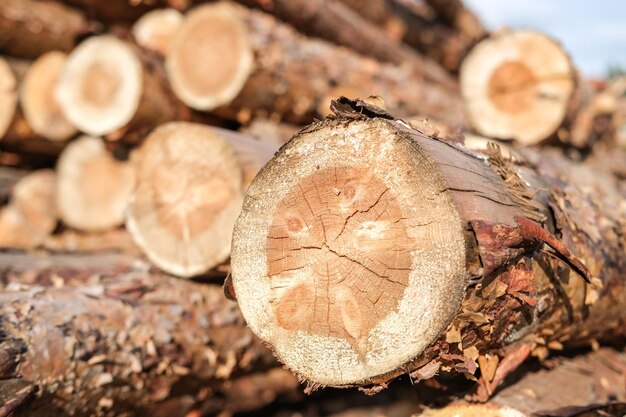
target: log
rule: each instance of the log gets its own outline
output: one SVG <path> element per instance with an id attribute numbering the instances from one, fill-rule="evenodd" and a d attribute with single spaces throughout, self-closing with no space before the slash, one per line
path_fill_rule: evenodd
<path id="1" fill-rule="evenodd" d="M 135 185 L 135 176 L 134 171 L 130 163 L 116 160 L 107 150 L 103 141 L 98 138 L 82 136 L 68 145 L 60 156 L 57 164 L 58 182 L 56 200 L 61 220 L 67 225 L 73 228 L 84 231 L 102 231 L 114 228 L 123 224 L 125 212 Z"/>
<path id="2" fill-rule="evenodd" d="M 178 10 L 171 8 L 159 9 L 148 12 L 139 18 L 132 26 L 132 33 L 138 45 L 148 50 L 154 51 L 163 57 L 167 55 L 173 36 L 182 23 L 183 19 L 183 15 Z"/>
<path id="3" fill-rule="evenodd" d="M 438 83 L 447 87 L 455 88 L 456 82 L 437 64 L 383 33 L 373 24 L 363 18 L 350 8 L 338 1 L 314 0 L 275 0 L 270 3 L 262 0 L 237 0 L 241 3 L 250 7 L 257 7 L 280 18 L 299 30 L 310 36 L 318 37 L 351 49 L 363 55 L 396 65 L 412 67 L 416 74 L 429 82 Z"/>
<path id="4" fill-rule="evenodd" d="M 3 0 L 0 5 L 0 51 L 9 55 L 24 58 L 35 58 L 44 53 L 55 50 L 68 52 L 74 48 L 79 38 L 95 29 L 85 18 L 83 14 L 72 8 L 55 2 L 47 1 L 23 0 Z"/>
<path id="5" fill-rule="evenodd" d="M 419 76 L 412 68 L 382 64 L 319 40 L 305 38 L 290 27 L 259 11 L 237 8 L 225 2 L 199 6 L 190 12 L 174 40 L 172 51 L 167 57 L 166 66 L 175 94 L 188 105 L 199 110 L 211 110 L 220 116 L 245 122 L 255 118 L 269 118 L 298 124 L 311 122 L 317 114 L 316 110 L 330 89 L 338 85 L 353 86 L 367 91 L 367 95 L 381 95 L 390 109 L 406 115 L 420 114 L 441 119 L 454 126 L 463 124 L 462 106 L 453 90 Z"/>
<path id="6" fill-rule="evenodd" d="M 53 142 L 37 134 L 32 128 L 26 119 L 20 100 L 24 98 L 25 93 L 22 88 L 24 79 L 30 71 L 31 65 L 28 61 L 5 57 L 0 57 L 0 82 L 3 86 L 0 95 L 2 99 L 0 106 L 0 150 L 19 154 L 16 162 L 21 165 L 29 165 L 22 163 L 21 159 L 28 161 L 35 160 L 37 166 L 42 165 L 38 162 L 42 160 L 44 166 L 50 166 L 50 162 L 57 156 L 63 147 L 62 142 Z M 38 95 L 29 91 L 27 95 L 31 97 Z"/>
<path id="7" fill-rule="evenodd" d="M 45 240 L 54 230 L 58 221 L 55 198 L 56 178 L 54 171 L 50 170 L 38 170 L 24 176 L 16 182 L 12 189 L 9 204 L 0 209 L 0 248 L 15 248 L 32 249 L 42 245 Z"/>
<path id="8" fill-rule="evenodd" d="M 622 270 L 626 267 L 623 193 L 618 189 L 616 177 L 606 171 L 571 162 L 558 153 L 540 154 L 526 165 L 505 159 L 496 146 L 490 146 L 485 154 L 469 151 L 459 145 L 424 135 L 375 106 L 342 98 L 334 103 L 334 116 L 303 129 L 264 167 L 251 184 L 234 231 L 231 258 L 233 290 L 248 325 L 293 372 L 309 382 L 309 391 L 321 386 L 360 386 L 375 394 L 397 376 L 408 373 L 415 379 L 427 379 L 439 372 L 457 371 L 472 377 L 485 357 L 498 357 L 495 377 L 478 383 L 476 399 L 485 400 L 504 377 L 530 354 L 542 357 L 551 349 L 625 335 L 626 316 L 620 306 L 626 299 Z"/>
<path id="9" fill-rule="evenodd" d="M 26 73 L 21 88 L 20 101 L 26 122 L 36 134 L 53 141 L 63 141 L 67 140 L 76 134 L 77 130 L 64 116 L 54 93 L 59 77 L 67 58 L 65 52 L 53 51 L 44 54 L 34 61 Z"/>
<path id="10" fill-rule="evenodd" d="M 57 86 L 56 95 L 65 116 L 80 130 L 90 135 L 97 136 L 109 134 L 113 139 L 123 136 L 122 132 L 145 129 L 176 118 L 178 109 L 177 104 L 168 89 L 167 84 L 158 68 L 158 63 L 152 62 L 129 43 L 108 35 L 102 35 L 89 38 L 72 51 L 62 72 Z"/>
<path id="11" fill-rule="evenodd" d="M 597 415 L 618 416 L 626 412 L 626 391 L 623 386 L 626 368 L 626 357 L 624 353 L 610 348 L 600 348 L 599 350 L 572 358 L 557 358 L 550 368 L 537 370 L 520 375 L 519 380 L 505 387 L 486 404 L 472 404 L 465 402 L 457 402 L 440 409 L 435 409 L 420 413 L 418 417 L 448 417 L 455 416 L 462 417 L 485 416 L 517 416 L 521 417 L 542 416 L 569 417 Z"/>
<path id="12" fill-rule="evenodd" d="M 105 1 L 95 0 L 63 0 L 64 2 L 82 10 L 89 18 L 109 24 L 126 24 L 131 23 L 146 13 L 158 7 L 170 6 L 170 3 L 176 3 L 176 0 L 110 0 Z"/>
<path id="13" fill-rule="evenodd" d="M 165 271 L 183 277 L 189 277 L 206 272 L 228 258 L 230 251 L 232 228 L 241 208 L 245 181 L 249 182 L 251 178 L 272 155 L 273 150 L 264 154 L 261 148 L 254 146 L 259 143 L 234 132 L 186 122 L 173 122 L 161 126 L 152 132 L 132 158 L 136 169 L 137 183 L 126 218 L 126 226 L 137 244 L 154 264 Z"/>
<path id="14" fill-rule="evenodd" d="M 345 4 L 370 21 L 382 28 L 385 32 L 411 46 L 449 71 L 454 73 L 458 71 L 464 56 L 479 39 L 469 38 L 442 22 L 438 15 L 424 3 L 413 0 L 383 0 L 365 3 L 357 0 L 340 0 Z"/>
<path id="15" fill-rule="evenodd" d="M 246 383 L 241 378 L 254 378 L 269 391 L 276 386 L 276 395 L 297 390 L 297 380 L 286 372 L 274 369 L 276 364 L 269 351 L 247 329 L 234 304 L 224 299 L 220 286 L 176 280 L 171 277 L 138 270 L 117 255 L 52 255 L 0 254 L 1 311 L 0 318 L 0 357 L 10 357 L 9 363 L 0 370 L 0 399 L 10 382 L 17 381 L 37 387 L 34 399 L 22 406 L 21 415 L 47 416 L 51 414 L 84 416 L 143 415 L 183 417 L 195 406 L 221 401 L 222 395 L 230 395 Z M 231 401 L 223 411 L 238 411 L 239 403 Z M 271 399 L 266 395 L 257 399 L 258 407 L 267 404 Z M 249 398 L 245 409 L 256 408 Z"/>
<path id="16" fill-rule="evenodd" d="M 465 37 L 477 41 L 484 37 L 487 33 L 481 22 L 473 12 L 465 6 L 462 0 L 426 0 L 426 3 L 434 9 L 440 17 L 458 31 Z"/>
<path id="17" fill-rule="evenodd" d="M 552 137 L 578 105 L 572 102 L 576 96 L 577 75 L 568 55 L 556 41 L 541 33 L 523 30 L 497 34 L 483 41 L 475 47 L 465 59 L 460 71 L 461 88 L 470 124 L 482 135 L 504 139 L 514 139 L 523 144 L 535 144 Z"/>

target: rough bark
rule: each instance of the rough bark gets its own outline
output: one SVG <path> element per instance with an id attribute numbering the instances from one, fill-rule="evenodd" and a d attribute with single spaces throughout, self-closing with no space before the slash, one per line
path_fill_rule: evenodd
<path id="1" fill-rule="evenodd" d="M 280 360 L 310 383 L 310 390 L 322 386 L 373 386 L 365 391 L 375 393 L 397 376 L 408 373 L 415 379 L 428 379 L 440 372 L 456 371 L 472 377 L 482 362 L 495 369 L 493 376 L 479 380 L 476 398 L 485 401 L 502 379 L 530 355 L 544 357 L 550 349 L 624 336 L 626 288 L 622 272 L 626 266 L 623 193 L 616 177 L 606 169 L 571 162 L 560 154 L 525 151 L 527 162 L 513 162 L 503 157 L 496 145 L 479 155 L 458 145 L 427 137 L 372 105 L 342 99 L 335 103 L 335 116 L 311 125 L 293 138 L 252 182 L 234 233 L 231 261 L 234 290 L 245 318 L 255 333 L 272 346 Z"/>
<path id="2" fill-rule="evenodd" d="M 423 3 L 412 0 L 383 0 L 372 2 L 366 2 L 351 0 L 340 0 L 345 4 L 367 19 L 379 26 L 390 36 L 397 38 L 416 49 L 432 60 L 438 63 L 444 68 L 452 72 L 457 72 L 464 56 L 479 39 L 465 37 L 459 32 L 442 22 L 435 12 Z"/>
<path id="3" fill-rule="evenodd" d="M 56 199 L 60 217 L 65 224 L 73 228 L 84 231 L 103 231 L 115 228 L 123 224 L 126 210 L 135 185 L 135 172 L 129 162 L 116 160 L 106 148 L 103 139 L 83 136 L 68 145 L 60 156 L 57 164 L 58 180 Z"/>
<path id="4" fill-rule="evenodd" d="M 50 1 L 20 0 L 3 0 L 0 5 L 0 51 L 13 56 L 25 58 L 35 58 L 44 53 L 54 50 L 69 52 L 76 44 L 79 38 L 94 29 L 93 25 L 89 24 L 83 15 L 75 9 Z"/>
<path id="5" fill-rule="evenodd" d="M 90 18 L 110 24 L 119 23 L 129 23 L 134 21 L 144 14 L 156 8 L 170 6 L 180 8 L 188 7 L 188 2 L 185 0 L 137 0 L 109 0 L 105 1 L 95 0 L 63 0 L 64 2 L 80 9 Z"/>
<path id="6" fill-rule="evenodd" d="M 364 98 L 370 95 L 381 95 L 390 109 L 404 115 L 420 115 L 438 118 L 454 126 L 464 124 L 461 105 L 454 90 L 428 80 L 407 66 L 385 65 L 319 40 L 305 38 L 290 27 L 259 11 L 237 8 L 227 4 L 214 4 L 199 7 L 190 13 L 177 36 L 167 61 L 168 74 L 179 97 L 189 105 L 203 104 L 204 110 L 213 109 L 216 114 L 244 122 L 260 116 L 298 124 L 312 121 L 329 91 L 336 86 L 353 87 Z M 190 101 L 181 91 L 181 87 L 188 93 L 194 89 L 197 93 L 193 96 L 202 101 Z M 223 51 L 222 36 L 230 38 L 228 51 Z M 254 69 L 251 73 L 250 54 L 253 54 Z M 214 62 L 218 59 L 222 65 L 217 70 Z M 199 44 L 203 50 L 201 54 L 195 49 Z M 232 68 L 226 74 L 223 68 Z"/>
<path id="7" fill-rule="evenodd" d="M 487 32 L 475 14 L 465 6 L 462 0 L 425 0 L 437 13 L 440 17 L 454 28 L 460 32 L 466 37 L 475 41 L 479 40 L 486 35 Z"/>
<path id="8" fill-rule="evenodd" d="M 438 65 L 380 31 L 375 25 L 364 19 L 348 7 L 340 2 L 336 1 L 317 0 L 313 1 L 275 0 L 270 3 L 260 0 L 237 0 L 245 5 L 259 8 L 275 15 L 308 35 L 322 38 L 340 45 L 348 47 L 361 54 L 392 64 L 413 67 L 416 74 L 431 82 L 435 82 L 453 88 L 456 82 Z"/>
<path id="9" fill-rule="evenodd" d="M 224 299 L 220 286 L 177 280 L 165 275 L 151 274 L 137 269 L 133 260 L 119 255 L 64 255 L 36 256 L 15 254 L 0 254 L 1 309 L 0 376 L 0 396 L 6 395 L 17 404 L 21 401 L 15 386 L 37 388 L 36 393 L 26 390 L 31 402 L 24 401 L 17 415 L 40 416 L 58 415 L 97 416 L 130 415 L 183 416 L 192 409 L 211 405 L 222 397 L 245 391 L 245 378 L 256 378 L 258 384 L 277 394 L 296 391 L 296 378 L 280 370 L 268 370 L 276 365 L 269 351 L 246 329 L 235 305 Z M 241 403 L 234 401 L 224 405 L 224 412 L 252 409 L 272 401 L 271 394 Z"/>
<path id="10" fill-rule="evenodd" d="M 71 52 L 62 72 L 57 87 L 56 96 L 66 117 L 80 130 L 94 136 L 106 135 L 111 139 L 117 139 L 131 132 L 143 132 L 160 123 L 175 119 L 178 115 L 180 108 L 169 88 L 158 61 L 144 54 L 130 43 L 109 35 L 90 37 Z"/>
<path id="11" fill-rule="evenodd" d="M 541 33 L 526 30 L 498 33 L 479 43 L 464 60 L 460 73 L 460 82 L 469 122 L 481 135 L 504 139 L 514 139 L 523 144 L 535 144 L 555 137 L 561 127 L 570 128 L 570 121 L 580 108 L 585 94 L 569 56 L 558 42 Z"/>
<path id="12" fill-rule="evenodd" d="M 250 138 L 232 131 L 184 122 L 172 122 L 159 127 L 148 136 L 142 146 L 132 157 L 136 170 L 137 186 L 133 194 L 126 218 L 126 225 L 136 242 L 155 265 L 170 273 L 186 277 L 206 272 L 228 258 L 233 224 L 240 211 L 244 189 L 265 162 L 272 156 L 274 148 L 268 147 Z"/>

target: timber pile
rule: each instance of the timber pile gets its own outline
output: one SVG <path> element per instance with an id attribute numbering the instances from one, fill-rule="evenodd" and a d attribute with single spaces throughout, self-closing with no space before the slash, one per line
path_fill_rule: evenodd
<path id="1" fill-rule="evenodd" d="M 117 415 L 193 416 L 256 413 L 283 415 L 542 415 L 577 416 L 584 412 L 623 413 L 625 360 L 619 348 L 598 348 L 600 341 L 620 342 L 626 334 L 626 284 L 622 272 L 626 267 L 626 107 L 624 79 L 594 84 L 578 73 L 562 45 L 544 34 L 530 31 L 488 32 L 461 0 L 248 0 L 207 2 L 198 0 L 1 0 L 0 5 L 0 416 Z M 569 347 L 583 349 L 590 344 L 596 350 L 579 357 L 556 359 L 549 355 Z M 319 390 L 326 387 L 354 387 L 376 396 L 370 399 L 357 391 Z"/>

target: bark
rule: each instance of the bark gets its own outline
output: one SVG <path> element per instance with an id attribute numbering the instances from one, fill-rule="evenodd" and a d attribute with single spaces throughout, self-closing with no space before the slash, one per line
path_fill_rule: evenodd
<path id="1" fill-rule="evenodd" d="M 437 13 L 440 17 L 458 31 L 462 33 L 464 37 L 477 41 L 486 35 L 487 32 L 475 14 L 465 6 L 462 0 L 425 0 Z"/>
<path id="2" fill-rule="evenodd" d="M 29 0 L 4 0 L 0 6 L 0 51 L 13 56 L 25 58 L 35 58 L 46 52 L 57 50 L 68 52 L 73 49 L 80 37 L 93 30 L 94 26 L 88 23 L 83 14 L 76 10 L 58 3 Z"/>
<path id="3" fill-rule="evenodd" d="M 411 0 L 383 0 L 365 3 L 360 1 L 350 0 L 340 0 L 345 4 L 370 21 L 380 27 L 391 36 L 399 39 L 416 49 L 432 60 L 438 63 L 444 68 L 452 72 L 457 72 L 464 56 L 479 39 L 465 37 L 459 32 L 447 25 L 425 4 Z"/>
<path id="4" fill-rule="evenodd" d="M 2 308 L 2 339 L 0 351 L 2 380 L 0 392 L 19 402 L 15 386 L 37 387 L 35 398 L 24 404 L 17 415 L 46 416 L 54 413 L 77 415 L 128 415 L 183 416 L 192 409 L 218 401 L 221 395 L 230 395 L 242 389 L 246 378 L 254 378 L 269 391 L 276 387 L 276 393 L 294 392 L 298 381 L 279 370 L 270 370 L 276 365 L 270 353 L 246 328 L 234 304 L 224 299 L 219 286 L 176 280 L 171 277 L 138 270 L 131 260 L 119 255 L 60 255 L 42 256 L 15 254 L 0 254 L 1 280 L 5 287 L 0 295 Z M 254 403 L 239 404 L 235 401 L 225 405 L 224 411 L 255 408 Z M 256 404 L 264 405 L 272 399 L 267 395 L 258 398 Z"/>
<path id="5" fill-rule="evenodd" d="M 460 73 L 461 89 L 470 123 L 481 135 L 503 139 L 514 139 L 523 144 L 530 145 L 556 138 L 561 129 L 570 129 L 575 116 L 586 101 L 584 87 L 567 53 L 557 41 L 541 33 L 525 30 L 499 33 L 479 43 L 464 60 Z"/>
<path id="6" fill-rule="evenodd" d="M 99 138 L 82 136 L 68 145 L 60 156 L 57 164 L 58 180 L 56 202 L 61 219 L 65 224 L 78 230 L 91 232 L 111 230 L 123 224 L 125 215 L 135 184 L 135 173 L 130 163 L 126 161 L 119 161 L 106 149 L 104 141 Z"/>
<path id="7" fill-rule="evenodd" d="M 404 115 L 420 115 L 436 118 L 455 126 L 464 124 L 461 105 L 454 90 L 428 80 L 406 66 L 397 66 L 382 64 L 319 40 L 305 38 L 286 25 L 259 11 L 234 8 L 226 4 L 201 6 L 190 13 L 178 34 L 167 63 L 169 77 L 178 96 L 189 105 L 202 104 L 205 110 L 212 109 L 217 115 L 246 122 L 259 116 L 298 124 L 311 122 L 328 94 L 335 86 L 349 87 L 361 92 L 359 96 L 380 95 L 390 109 Z M 216 35 L 206 28 L 218 29 L 221 35 L 231 37 L 230 44 L 239 46 L 230 48 L 227 54 L 222 49 L 222 44 L 215 44 Z M 198 56 L 217 56 L 226 68 L 238 68 L 225 74 L 217 71 L 209 59 L 198 61 Z M 184 46 L 192 44 L 207 48 L 201 54 Z M 189 95 L 194 90 L 193 98 L 202 101 L 191 101 L 181 93 L 181 84 Z M 249 53 L 253 54 L 254 70 L 250 60 Z M 242 73 L 241 77 L 232 75 Z M 232 28 L 227 31 L 223 27 Z"/>
<path id="8" fill-rule="evenodd" d="M 63 0 L 64 2 L 82 10 L 89 18 L 110 24 L 117 23 L 131 23 L 146 13 L 156 8 L 170 6 L 180 8 L 188 7 L 188 3 L 184 0 L 141 0 L 137 1 L 125 0 L 110 0 L 106 1 L 92 0 Z"/>
<path id="9" fill-rule="evenodd" d="M 273 347 L 279 359 L 310 383 L 310 390 L 320 386 L 369 386 L 366 391 L 374 394 L 399 375 L 408 373 L 415 379 L 428 379 L 438 373 L 454 371 L 473 377 L 481 363 L 496 370 L 489 378 L 480 377 L 475 398 L 485 401 L 504 378 L 530 355 L 544 357 L 551 350 L 624 336 L 626 319 L 622 308 L 626 295 L 622 271 L 626 267 L 623 193 L 617 177 L 606 168 L 572 162 L 558 152 L 525 151 L 526 161 L 514 162 L 503 157 L 495 145 L 482 155 L 457 145 L 428 137 L 367 103 L 340 100 L 334 104 L 335 116 L 307 127 L 282 149 L 250 186 L 243 212 L 235 227 L 231 259 L 234 290 L 245 317 L 253 331 Z M 273 189 L 271 196 L 262 190 Z"/>
<path id="10" fill-rule="evenodd" d="M 138 245 L 159 268 L 179 276 L 188 277 L 208 271 L 228 259 L 233 224 L 240 211 L 244 189 L 261 167 L 273 154 L 274 148 L 232 131 L 184 122 L 174 122 L 160 126 L 148 136 L 142 146 L 132 157 L 136 170 L 137 183 L 126 216 L 126 225 Z"/>
<path id="11" fill-rule="evenodd" d="M 142 52 L 132 44 L 110 35 L 103 35 L 89 38 L 72 51 L 62 72 L 57 87 L 56 96 L 66 117 L 80 130 L 90 135 L 99 136 L 105 135 L 113 141 L 123 137 L 132 142 L 131 133 L 142 135 L 155 125 L 178 118 L 182 108 L 170 91 L 159 61 Z"/>
<path id="12" fill-rule="evenodd" d="M 238 0 L 249 7 L 257 7 L 275 15 L 308 35 L 322 38 L 340 45 L 348 47 L 361 54 L 369 56 L 385 62 L 398 65 L 407 65 L 413 67 L 418 75 L 430 82 L 436 82 L 451 88 L 455 85 L 454 80 L 432 61 L 411 50 L 401 43 L 391 38 L 381 31 L 373 24 L 362 18 L 354 11 L 340 2 L 319 0 L 313 1 L 301 1 L 280 0 L 269 3 L 259 0 Z"/>

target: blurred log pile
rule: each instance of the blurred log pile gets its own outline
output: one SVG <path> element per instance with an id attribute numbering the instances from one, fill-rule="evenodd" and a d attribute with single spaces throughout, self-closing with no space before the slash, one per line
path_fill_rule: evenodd
<path id="1" fill-rule="evenodd" d="M 241 0 L 231 1 L 164 0 L 0 0 L 0 416 L 97 415 L 220 416 L 261 411 L 281 415 L 380 415 L 486 415 L 479 411 L 430 413 L 419 408 L 414 394 L 385 394 L 386 405 L 376 408 L 374 401 L 359 402 L 359 393 L 318 393 L 306 398 L 297 377 L 280 365 L 266 346 L 249 330 L 236 304 L 224 298 L 222 285 L 229 273 L 233 229 L 252 179 L 285 143 L 304 127 L 329 115 L 331 100 L 341 96 L 364 99 L 363 113 L 381 107 L 421 132 L 484 158 L 490 141 L 498 141 L 504 155 L 548 166 L 552 154 L 569 161 L 547 171 L 555 177 L 571 163 L 610 176 L 615 194 L 626 196 L 626 80 L 590 81 L 577 72 L 564 47 L 545 35 L 530 31 L 489 32 L 461 0 Z M 548 391 L 563 381 L 562 369 L 581 369 L 587 384 L 571 386 L 580 391 L 604 378 L 625 378 L 623 354 L 607 348 L 589 355 L 589 362 L 569 358 L 545 373 L 556 382 L 540 385 Z M 497 396 L 492 407 L 512 407 L 521 415 L 558 408 L 551 403 L 529 409 L 515 395 L 529 392 L 525 382 L 525 377 Z M 469 391 L 464 382 L 442 394 L 445 383 L 430 381 L 429 394 L 443 400 L 431 403 L 435 409 Z M 626 400 L 623 386 L 612 395 L 595 392 L 576 406 Z M 612 221 L 625 227 L 623 200 Z M 611 374 L 588 363 L 603 363 L 611 354 Z M 325 408 L 311 405 L 320 399 L 336 405 Z M 580 181 L 581 188 L 597 186 L 593 181 Z"/>

